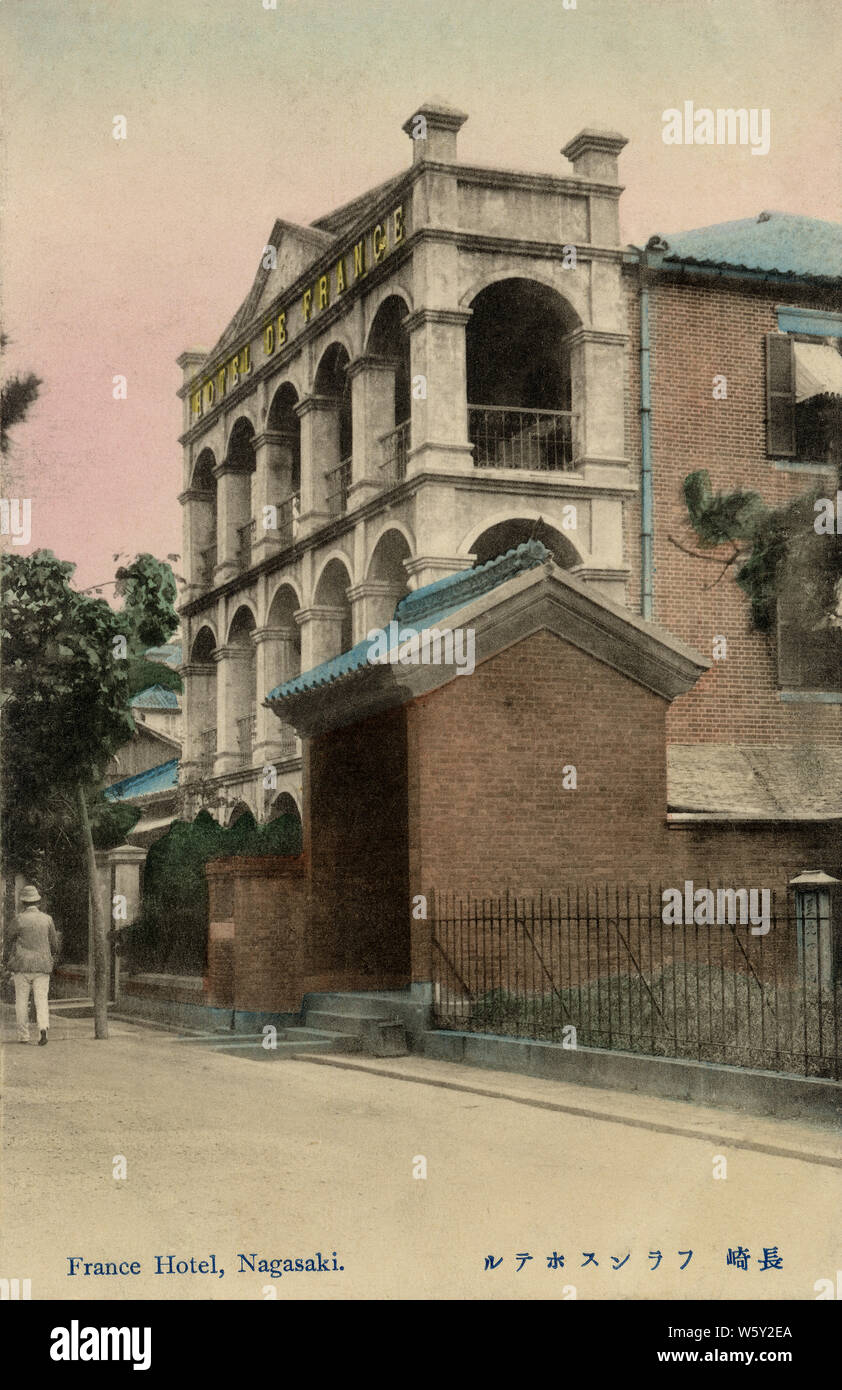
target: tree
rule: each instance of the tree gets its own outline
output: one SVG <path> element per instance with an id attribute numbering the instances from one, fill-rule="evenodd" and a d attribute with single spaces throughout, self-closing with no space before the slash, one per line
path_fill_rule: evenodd
<path id="1" fill-rule="evenodd" d="M 126 611 L 115 611 L 105 600 L 74 591 L 69 583 L 75 567 L 42 550 L 28 556 L 9 554 L 0 557 L 2 592 L 2 793 L 5 820 L 47 816 L 53 803 L 74 798 L 87 867 L 93 918 L 95 1037 L 107 1038 L 107 992 L 108 924 L 98 890 L 89 791 L 100 784 L 110 758 L 135 732 L 128 704 L 127 658 L 130 641 L 165 642 L 177 624 L 177 614 L 165 601 L 172 590 L 165 583 L 154 593 L 149 614 L 141 613 L 147 580 L 138 579 Z M 151 576 L 158 561 L 140 566 L 140 575 Z"/>
<path id="2" fill-rule="evenodd" d="M 3 382 L 0 388 L 0 454 L 7 455 L 11 441 L 9 431 L 25 419 L 31 406 L 38 397 L 43 381 L 31 372 L 24 376 L 14 376 Z M 7 347 L 8 339 L 5 334 L 0 334 L 0 353 Z"/>
<path id="3" fill-rule="evenodd" d="M 707 470 L 698 470 L 685 477 L 684 496 L 690 522 L 702 547 L 710 549 L 731 541 L 732 551 L 720 561 L 723 573 L 739 562 L 735 580 L 749 598 L 753 626 L 760 631 L 773 630 L 785 571 L 798 576 L 805 619 L 815 627 L 840 625 L 842 592 L 842 540 L 815 533 L 815 504 L 823 489 L 817 488 L 777 507 L 768 506 L 757 493 L 740 491 L 714 493 Z M 825 405 L 828 461 L 837 467 L 839 488 L 842 492 L 842 399 L 829 397 Z"/>

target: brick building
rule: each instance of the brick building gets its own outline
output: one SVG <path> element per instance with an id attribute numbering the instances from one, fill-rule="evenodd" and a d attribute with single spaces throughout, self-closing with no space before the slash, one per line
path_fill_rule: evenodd
<path id="1" fill-rule="evenodd" d="M 792 781 L 791 749 L 809 750 L 815 783 L 838 786 L 838 752 L 842 739 L 842 623 L 814 632 L 784 590 L 773 629 L 766 634 L 752 627 L 748 598 L 734 581 L 734 568 L 722 575 L 731 545 L 704 552 L 690 525 L 681 485 L 688 474 L 706 468 L 715 491 L 749 490 L 776 507 L 813 488 L 835 498 L 840 460 L 822 417 L 822 402 L 842 396 L 842 226 L 775 212 L 673 236 L 651 238 L 645 250 L 630 249 L 627 256 L 629 349 L 628 448 L 637 487 L 628 510 L 634 605 L 710 656 L 717 638 L 726 637 L 726 653 L 669 712 L 673 807 L 723 812 L 754 807 L 796 814 L 810 808 Z M 746 799 L 746 778 L 766 783 Z"/>
<path id="2" fill-rule="evenodd" d="M 492 901 L 511 891 L 519 899 L 556 894 L 568 884 L 595 880 L 614 884 L 761 883 L 785 899 L 789 881 L 816 858 L 842 876 L 839 830 L 830 817 L 782 827 L 759 819 L 672 825 L 667 819 L 667 713 L 696 683 L 709 664 L 683 642 L 561 570 L 539 542 L 528 542 L 495 561 L 416 591 L 397 606 L 395 641 L 388 662 L 373 661 L 371 640 L 283 684 L 268 697 L 271 708 L 300 731 L 304 749 L 305 854 L 300 860 L 211 864 L 211 929 L 208 1001 L 219 1008 L 235 1003 L 239 1009 L 296 1012 L 307 993 L 392 990 L 427 986 L 435 973 L 433 907 L 444 889 Z M 447 632 L 473 631 L 477 666 L 464 680 L 452 662 L 419 660 L 425 635 L 435 634 L 443 650 Z M 776 932 L 766 949 L 766 967 L 781 975 L 795 963 L 796 935 Z M 492 979 L 499 970 L 498 952 L 483 964 L 474 948 L 469 970 Z M 611 972 L 615 962 L 597 952 L 587 970 Z"/>
<path id="3" fill-rule="evenodd" d="M 771 634 L 755 631 L 726 546 L 705 552 L 690 526 L 682 490 L 687 474 L 705 468 L 715 490 L 748 489 L 776 506 L 817 485 L 835 493 L 835 463 L 824 405 L 842 394 L 842 228 L 777 212 L 622 248 L 618 228 L 620 135 L 586 128 L 564 147 L 572 171 L 540 176 L 459 164 L 456 146 L 463 113 L 427 104 L 405 123 L 413 158 L 407 170 L 306 228 L 276 221 L 251 291 L 211 352 L 183 353 L 185 588 L 184 751 L 178 776 L 188 808 L 209 784 L 260 820 L 296 806 L 305 822 L 302 860 L 212 867 L 211 993 L 220 1004 L 236 977 L 239 1007 L 295 1009 L 304 989 L 402 986 L 429 980 L 429 929 L 413 926 L 408 903 L 442 889 L 536 892 L 582 878 L 767 883 L 784 893 L 792 876 L 811 868 L 840 876 L 842 684 L 838 627 L 804 632 L 794 584 Z M 471 680 L 374 668 L 363 653 L 366 634 L 440 602 L 443 586 L 477 624 L 480 653 Z M 564 767 L 576 767 L 576 792 L 561 785 Z"/>

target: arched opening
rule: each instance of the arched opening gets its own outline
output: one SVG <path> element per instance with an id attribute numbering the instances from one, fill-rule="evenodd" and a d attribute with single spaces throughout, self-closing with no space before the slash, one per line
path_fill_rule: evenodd
<path id="1" fill-rule="evenodd" d="M 378 308 L 369 335 L 367 352 L 382 363 L 370 385 L 377 398 L 372 403 L 371 415 L 378 422 L 375 427 L 380 447 L 380 466 L 386 484 L 393 484 L 405 478 L 408 454 L 411 443 L 411 380 L 409 335 L 404 326 L 408 308 L 399 296 L 389 295 Z"/>
<path id="2" fill-rule="evenodd" d="M 410 592 L 405 563 L 411 556 L 410 548 L 402 532 L 394 529 L 385 532 L 379 539 L 372 554 L 368 570 L 366 602 L 366 630 L 386 627 L 393 616 L 396 604 Z"/>
<path id="3" fill-rule="evenodd" d="M 571 542 L 556 528 L 542 520 L 512 518 L 494 524 L 481 533 L 471 547 L 471 551 L 476 554 L 475 566 L 479 566 L 502 555 L 528 540 L 537 540 L 545 544 L 559 568 L 570 569 L 581 562 L 581 557 Z"/>
<path id="4" fill-rule="evenodd" d="M 325 495 L 328 514 L 332 517 L 343 516 L 347 508 L 348 491 L 351 481 L 351 465 L 353 446 L 353 430 L 351 388 L 348 353 L 342 344 L 335 343 L 327 348 L 321 359 L 315 378 L 315 395 L 331 403 L 320 435 L 321 457 L 324 462 Z"/>
<path id="5" fill-rule="evenodd" d="M 213 471 L 216 461 L 211 449 L 203 449 L 197 458 L 191 480 L 190 491 L 194 494 L 187 503 L 190 510 L 191 574 L 195 582 L 204 588 L 211 587 L 217 560 L 217 481 Z"/>
<path id="6" fill-rule="evenodd" d="M 206 779 L 213 775 L 217 743 L 217 666 L 214 660 L 216 641 L 210 628 L 206 626 L 199 630 L 192 645 L 188 670 L 184 675 L 185 687 L 185 702 L 189 712 L 187 723 L 188 732 L 193 733 L 197 741 L 190 751 L 199 768 L 199 775 Z"/>
<path id="7" fill-rule="evenodd" d="M 351 586 L 351 577 L 344 562 L 334 557 L 325 567 L 319 579 L 314 596 L 314 607 L 324 610 L 314 621 L 317 625 L 313 641 L 313 664 L 318 665 L 350 649 L 353 642 L 352 614 L 348 591 Z"/>
<path id="8" fill-rule="evenodd" d="M 246 418 L 240 418 L 235 424 L 230 438 L 226 463 L 228 474 L 226 481 L 229 488 L 229 514 L 235 561 L 241 571 L 250 568 L 252 547 L 256 534 L 256 524 L 253 516 L 252 495 L 252 481 L 255 471 L 254 428 Z"/>
<path id="9" fill-rule="evenodd" d="M 265 661 L 265 694 L 299 674 L 301 670 L 301 649 L 300 630 L 294 616 L 300 605 L 296 591 L 288 584 L 283 584 L 273 597 L 268 614 Z M 272 752 L 283 758 L 300 756 L 300 748 L 293 726 L 279 720 L 274 712 L 265 710 L 267 742 L 272 745 Z"/>
<path id="10" fill-rule="evenodd" d="M 238 801 L 233 807 L 228 818 L 228 828 L 232 827 L 245 816 L 253 816 L 250 808 L 244 801 Z"/>
<path id="11" fill-rule="evenodd" d="M 255 627 L 255 621 L 250 609 L 244 606 L 238 609 L 230 625 L 225 660 L 225 670 L 228 716 L 226 748 L 236 753 L 236 764 L 240 767 L 251 767 L 253 759 L 253 751 L 256 739 L 256 722 L 257 700 L 255 651 L 252 637 Z"/>
<path id="12" fill-rule="evenodd" d="M 300 813 L 294 797 L 289 792 L 282 792 L 277 795 L 272 802 L 267 817 L 269 821 L 283 815 L 289 815 L 301 821 Z"/>
<path id="13" fill-rule="evenodd" d="M 298 399 L 296 389 L 288 382 L 282 385 L 274 395 L 267 419 L 267 432 L 272 437 L 268 450 L 268 476 L 266 494 L 269 504 L 277 508 L 277 520 L 278 538 L 284 546 L 291 545 L 296 537 L 298 516 L 300 511 L 301 453 L 300 419 L 295 409 Z"/>
<path id="14" fill-rule="evenodd" d="M 479 293 L 471 303 L 472 315 L 466 330 L 466 362 L 470 441 L 474 448 L 474 466 L 557 471 L 571 469 L 573 457 L 571 363 L 567 337 L 580 320 L 570 306 L 557 292 L 538 282 L 517 277 L 496 282 Z"/>

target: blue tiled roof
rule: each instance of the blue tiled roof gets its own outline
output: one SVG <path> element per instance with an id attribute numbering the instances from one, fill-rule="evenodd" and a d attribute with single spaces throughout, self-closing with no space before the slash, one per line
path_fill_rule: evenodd
<path id="1" fill-rule="evenodd" d="M 178 758 L 174 758 L 162 764 L 115 783 L 103 791 L 105 800 L 116 801 L 128 800 L 138 796 L 175 789 L 178 784 Z"/>
<path id="2" fill-rule="evenodd" d="M 179 709 L 179 703 L 177 693 L 158 684 L 155 684 L 136 694 L 129 702 L 132 707 L 155 709 Z"/>
<path id="3" fill-rule="evenodd" d="M 160 646 L 147 649 L 144 654 L 148 660 L 161 662 L 172 668 L 179 667 L 182 663 L 182 644 L 178 642 L 170 642 Z"/>
<path id="4" fill-rule="evenodd" d="M 660 255 L 664 266 L 674 263 L 731 268 L 799 277 L 827 279 L 842 279 L 842 224 L 771 210 L 752 217 L 690 230 L 665 237 L 653 237 L 649 244 L 650 251 Z"/>
<path id="5" fill-rule="evenodd" d="M 393 613 L 403 632 L 419 632 L 463 608 L 518 574 L 545 563 L 552 556 L 540 541 L 531 540 L 476 568 L 448 576 L 415 591 L 399 601 Z M 294 678 L 271 691 L 266 699 L 275 700 L 330 684 L 353 672 L 368 667 L 371 644 L 365 639 L 346 652 Z"/>

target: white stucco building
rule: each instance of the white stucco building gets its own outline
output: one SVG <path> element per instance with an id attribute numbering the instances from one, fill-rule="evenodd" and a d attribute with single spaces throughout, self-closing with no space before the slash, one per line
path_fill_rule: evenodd
<path id="1" fill-rule="evenodd" d="M 563 150 L 570 167 L 548 175 L 460 165 L 456 142 L 465 114 L 428 103 L 406 121 L 412 164 L 397 176 L 307 227 L 276 220 L 250 293 L 212 350 L 182 353 L 185 589 L 181 608 L 184 642 L 184 745 L 179 779 L 187 791 L 205 778 L 224 791 L 232 818 L 247 806 L 261 820 L 301 802 L 301 758 L 297 739 L 262 703 L 270 689 L 346 649 L 389 621 L 396 602 L 410 590 L 497 555 L 532 535 L 544 541 L 559 563 L 621 603 L 627 599 L 628 559 L 624 537 L 624 504 L 633 492 L 623 435 L 627 340 L 618 223 L 617 158 L 626 141 L 616 133 L 584 129 Z"/>

